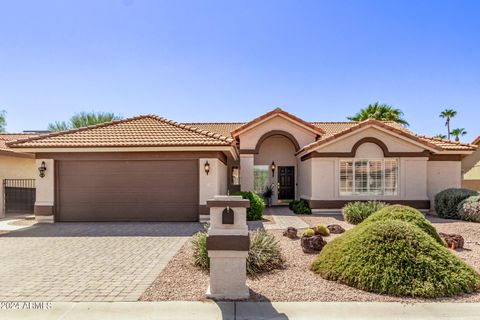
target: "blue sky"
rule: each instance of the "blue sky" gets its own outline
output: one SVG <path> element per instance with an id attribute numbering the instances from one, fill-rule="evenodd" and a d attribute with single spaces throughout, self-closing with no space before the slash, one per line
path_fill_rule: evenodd
<path id="1" fill-rule="evenodd" d="M 452 127 L 465 127 L 469 134 L 463 139 L 469 141 L 480 134 L 479 118 L 480 114 L 480 1 L 359 1 L 284 1 L 278 0 L 242 1 L 173 1 L 114 0 L 42 1 L 0 0 L 0 109 L 7 110 L 7 131 L 14 132 L 30 129 L 45 129 L 49 122 L 68 119 L 73 113 L 81 111 L 112 111 L 126 117 L 141 114 L 157 114 L 178 121 L 246 121 L 278 106 L 309 121 L 341 121 L 372 102 L 381 101 L 402 109 L 413 130 L 425 134 L 446 133 L 438 113 L 446 107 L 457 109 L 458 115 L 452 122 Z"/>

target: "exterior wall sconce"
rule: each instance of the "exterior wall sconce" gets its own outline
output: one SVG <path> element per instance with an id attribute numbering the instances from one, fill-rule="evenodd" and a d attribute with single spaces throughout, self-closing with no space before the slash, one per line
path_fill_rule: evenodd
<path id="1" fill-rule="evenodd" d="M 208 161 L 209 160 L 207 160 L 204 165 L 204 169 L 206 174 L 208 175 L 210 171 L 210 165 Z"/>
<path id="2" fill-rule="evenodd" d="M 271 165 L 272 177 L 274 177 L 274 174 L 276 169 L 276 165 L 274 161 L 272 161 Z"/>
<path id="3" fill-rule="evenodd" d="M 47 170 L 46 165 L 44 161 L 42 161 L 41 166 L 38 168 L 39 172 L 39 176 L 42 178 L 46 177 L 45 176 L 45 171 Z"/>

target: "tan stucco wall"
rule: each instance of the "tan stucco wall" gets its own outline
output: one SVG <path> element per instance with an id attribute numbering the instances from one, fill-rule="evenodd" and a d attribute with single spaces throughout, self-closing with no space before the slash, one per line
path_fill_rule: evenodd
<path id="1" fill-rule="evenodd" d="M 428 177 L 427 181 L 428 185 L 428 195 L 432 203 L 432 210 L 433 208 L 433 201 L 436 194 L 441 191 L 448 188 L 457 188 L 461 187 L 461 161 L 428 161 Z"/>
<path id="2" fill-rule="evenodd" d="M 279 130 L 287 132 L 294 136 L 299 144 L 300 148 L 306 145 L 315 141 L 316 134 L 313 132 L 306 129 L 291 121 L 278 116 L 270 119 L 243 133 L 239 135 L 240 141 L 240 149 L 244 149 L 249 150 L 255 149 L 258 141 L 264 134 L 272 131 Z"/>
<path id="3" fill-rule="evenodd" d="M 276 164 L 277 168 L 280 166 L 291 166 L 295 167 L 295 181 L 297 181 L 297 163 L 298 159 L 295 155 L 295 147 L 289 139 L 283 136 L 272 136 L 263 141 L 262 145 L 260 146 L 259 153 L 254 155 L 254 165 L 271 165 L 272 161 Z M 278 184 L 278 170 L 275 170 L 274 175 L 269 175 L 269 179 L 270 185 L 273 185 L 273 189 L 272 204 L 278 204 L 278 194 L 277 190 Z M 297 186 L 295 187 L 295 192 L 298 193 Z"/>
<path id="4" fill-rule="evenodd" d="M 0 193 L 0 216 L 4 216 L 4 204 L 3 179 L 35 179 L 38 172 L 36 168 L 34 159 L 22 158 L 11 157 L 5 156 L 0 156 L 0 179 L 2 191 Z"/>
<path id="5" fill-rule="evenodd" d="M 40 167 L 43 160 L 44 161 L 47 169 L 45 173 L 45 177 L 41 178 L 36 174 L 36 199 L 35 206 L 54 206 L 54 179 L 55 181 L 54 172 L 54 159 L 36 159 L 36 167 Z"/>
<path id="6" fill-rule="evenodd" d="M 388 148 L 389 152 L 420 152 L 426 149 L 406 141 L 400 138 L 395 137 L 391 133 L 387 133 L 378 128 L 374 127 L 370 127 L 365 129 L 357 131 L 344 138 L 338 140 L 324 146 L 319 147 L 316 151 L 323 152 L 350 152 L 352 148 L 360 139 L 368 137 L 373 137 L 378 139 L 382 141 Z"/>
<path id="7" fill-rule="evenodd" d="M 206 205 L 206 201 L 213 198 L 216 195 L 227 195 L 227 166 L 219 160 L 215 158 L 200 158 L 199 161 L 199 205 Z M 210 166 L 210 170 L 208 176 L 205 172 L 204 167 L 206 161 L 208 161 Z"/>
<path id="8" fill-rule="evenodd" d="M 298 190 L 297 194 L 299 198 L 308 199 L 312 199 L 312 174 L 311 176 L 312 168 L 312 160 L 308 160 L 304 161 L 298 161 L 298 173 L 297 178 L 298 176 L 297 186 L 298 184 Z"/>
<path id="9" fill-rule="evenodd" d="M 472 154 L 465 157 L 462 161 L 462 165 L 463 179 L 466 180 L 480 180 L 480 150 L 477 150 Z"/>

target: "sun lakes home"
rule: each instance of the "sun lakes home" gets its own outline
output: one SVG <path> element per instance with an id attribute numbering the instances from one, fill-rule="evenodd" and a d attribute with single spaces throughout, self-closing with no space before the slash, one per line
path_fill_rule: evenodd
<path id="1" fill-rule="evenodd" d="M 280 109 L 276 109 L 246 123 L 177 123 L 157 116 L 147 115 L 64 132 L 49 134 L 8 143 L 9 147 L 20 152 L 34 154 L 41 174 L 37 174 L 35 213 L 39 220 L 48 221 L 197 221 L 209 217 L 206 201 L 214 196 L 240 190 L 262 193 L 268 185 L 273 188 L 273 206 L 293 199 L 307 199 L 312 208 L 329 210 L 341 208 L 348 201 L 377 199 L 389 202 L 407 204 L 427 211 L 436 193 L 448 187 L 461 187 L 461 159 L 477 150 L 477 146 L 420 136 L 395 123 L 370 120 L 359 122 L 308 122 Z"/>

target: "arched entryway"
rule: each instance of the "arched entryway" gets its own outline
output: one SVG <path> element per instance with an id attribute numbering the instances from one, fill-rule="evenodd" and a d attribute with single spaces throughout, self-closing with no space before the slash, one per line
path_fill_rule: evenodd
<path id="1" fill-rule="evenodd" d="M 260 194 L 264 192 L 267 187 L 271 187 L 273 191 L 272 200 L 272 205 L 280 204 L 296 198 L 297 164 L 297 160 L 295 153 L 300 149 L 297 141 L 291 134 L 281 131 L 274 131 L 266 134 L 259 139 L 255 149 L 254 160 L 254 191 Z"/>

